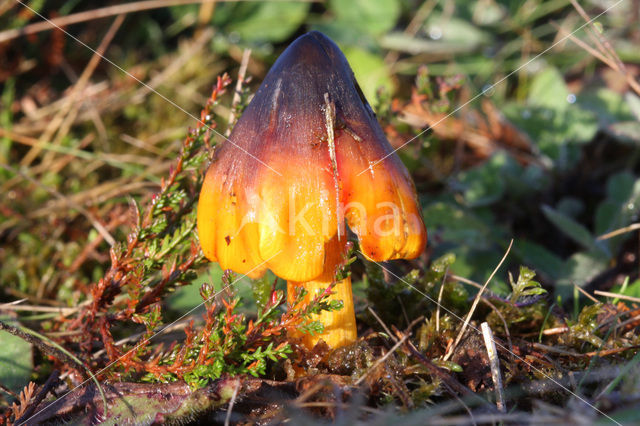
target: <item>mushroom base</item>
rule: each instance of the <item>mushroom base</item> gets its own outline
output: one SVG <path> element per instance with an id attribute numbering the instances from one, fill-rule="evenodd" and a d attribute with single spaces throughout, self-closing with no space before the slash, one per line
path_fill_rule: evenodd
<path id="1" fill-rule="evenodd" d="M 310 349 L 314 347 L 322 338 L 330 348 L 336 348 L 347 345 L 356 341 L 357 337 L 357 333 L 352 293 L 351 278 L 347 278 L 337 282 L 333 288 L 333 294 L 329 295 L 329 300 L 341 300 L 343 303 L 343 308 L 337 311 L 329 312 L 325 311 L 318 315 L 314 315 L 313 319 L 321 322 L 324 326 L 324 333 L 313 335 L 307 334 L 301 334 L 294 336 L 302 339 L 303 344 Z M 326 289 L 333 281 L 323 279 L 306 282 L 293 282 L 289 281 L 287 284 L 287 298 L 290 305 L 294 302 L 294 298 L 297 287 L 302 286 L 307 292 L 303 303 L 311 302 L 319 291 Z"/>

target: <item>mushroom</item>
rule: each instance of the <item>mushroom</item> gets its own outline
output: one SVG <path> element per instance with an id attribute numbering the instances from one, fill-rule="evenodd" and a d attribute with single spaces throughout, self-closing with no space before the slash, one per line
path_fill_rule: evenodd
<path id="1" fill-rule="evenodd" d="M 361 253 L 369 260 L 413 259 L 424 251 L 427 236 L 413 183 L 406 168 L 394 153 L 356 81 L 346 58 L 334 42 L 321 33 L 314 31 L 297 38 L 278 58 L 235 126 L 227 141 L 216 148 L 200 193 L 197 217 L 199 240 L 205 256 L 222 267 L 253 278 L 261 277 L 267 269 L 287 281 L 288 303 L 292 304 L 299 285 L 307 289 L 306 302 L 333 283 L 337 271 L 343 264 L 348 241 L 345 222 L 358 239 Z M 321 338 L 333 349 L 354 342 L 357 337 L 350 276 L 335 283 L 330 299 L 343 301 L 343 309 L 322 313 L 316 318 L 324 324 L 324 333 L 314 336 L 300 336 L 306 346 L 313 347 Z"/>

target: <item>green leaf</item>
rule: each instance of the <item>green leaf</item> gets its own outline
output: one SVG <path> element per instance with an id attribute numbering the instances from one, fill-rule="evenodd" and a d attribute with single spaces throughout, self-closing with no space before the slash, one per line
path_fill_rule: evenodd
<path id="1" fill-rule="evenodd" d="M 288 38 L 302 25 L 309 11 L 310 3 L 304 2 L 279 2 L 266 1 L 239 5 L 230 9 L 235 12 L 226 21 L 220 22 L 220 18 L 214 18 L 214 21 L 223 25 L 227 22 L 226 32 L 236 32 L 244 40 L 251 42 L 279 42 Z"/>
<path id="2" fill-rule="evenodd" d="M 489 248 L 492 242 L 491 235 L 494 230 L 472 213 L 452 204 L 443 202 L 436 202 L 429 205 L 424 211 L 425 223 L 430 232 L 437 232 L 442 240 L 452 244 L 463 244 L 478 249 Z M 448 250 L 444 249 L 443 254 Z"/>
<path id="3" fill-rule="evenodd" d="M 620 204 L 610 200 L 603 200 L 597 207 L 595 215 L 595 222 L 594 227 L 596 235 L 600 235 L 612 230 L 616 227 L 615 225 L 619 220 Z"/>
<path id="4" fill-rule="evenodd" d="M 609 291 L 613 293 L 629 296 L 632 297 L 640 298 L 640 280 L 637 280 L 630 284 L 622 292 L 622 288 L 620 285 L 616 285 Z"/>
<path id="5" fill-rule="evenodd" d="M 618 139 L 622 142 L 635 145 L 635 146 L 640 145 L 640 122 L 630 121 L 622 122 L 614 123 L 607 129 L 609 133 Z"/>
<path id="6" fill-rule="evenodd" d="M 607 198 L 598 205 L 595 216 L 595 230 L 598 235 L 629 225 L 633 221 L 637 214 L 638 206 L 640 203 L 640 179 L 638 179 L 628 171 L 624 171 L 612 175 L 607 182 Z M 625 236 L 611 238 L 607 241 L 613 252 L 623 240 Z"/>
<path id="7" fill-rule="evenodd" d="M 622 203 L 627 202 L 632 195 L 636 179 L 629 171 L 624 171 L 615 174 L 610 177 L 607 183 L 607 192 L 609 197 L 614 201 Z"/>
<path id="8" fill-rule="evenodd" d="M 531 166 L 524 168 L 518 164 L 516 160 L 506 152 L 498 151 L 486 162 L 460 174 L 459 179 L 464 189 L 463 195 L 468 206 L 475 207 L 489 205 L 503 198 L 506 193 L 513 197 L 519 197 L 528 196 L 534 191 L 544 188 L 548 180 L 543 171 L 538 166 Z"/>
<path id="9" fill-rule="evenodd" d="M 356 28 L 361 32 L 376 35 L 382 34 L 393 28 L 399 17 L 401 10 L 399 0 L 378 0 L 374 1 L 368 0 L 331 0 L 329 3 L 329 9 L 341 24 Z"/>
<path id="10" fill-rule="evenodd" d="M 631 112 L 636 120 L 640 122 L 640 97 L 630 91 L 625 94 L 625 99 Z"/>
<path id="11" fill-rule="evenodd" d="M 569 217 L 574 218 L 578 217 L 584 210 L 584 203 L 579 199 L 571 196 L 567 196 L 560 199 L 556 204 L 555 209 L 559 212 Z"/>
<path id="12" fill-rule="evenodd" d="M 497 2 L 491 1 L 480 1 L 469 3 L 473 10 L 472 20 L 479 25 L 488 25 L 499 24 L 506 14 L 506 8 Z"/>
<path id="13" fill-rule="evenodd" d="M 526 106 L 519 103 L 507 103 L 503 108 L 504 114 L 515 124 L 525 131 L 539 147 L 542 153 L 554 160 L 556 167 L 562 170 L 566 170 L 576 164 L 581 154 L 579 144 L 589 142 L 595 135 L 598 129 L 598 118 L 595 109 L 589 110 L 581 107 L 571 95 L 561 74 L 554 68 L 549 67 L 534 76 L 530 87 Z M 600 103 L 606 102 L 601 99 L 597 98 Z"/>
<path id="14" fill-rule="evenodd" d="M 573 255 L 565 262 L 565 266 L 562 269 L 562 274 L 558 281 L 555 289 L 557 294 L 561 296 L 565 299 L 569 298 L 573 293 L 573 285 L 583 286 L 589 282 L 608 267 L 608 259 L 599 253 L 580 252 Z"/>
<path id="15" fill-rule="evenodd" d="M 565 214 L 548 206 L 542 206 L 542 210 L 545 217 L 561 231 L 580 245 L 589 250 L 597 249 L 602 250 L 604 246 L 596 244 L 596 240 L 584 226 Z"/>
<path id="16" fill-rule="evenodd" d="M 444 17 L 439 14 L 432 14 L 426 23 L 425 28 L 425 32 L 429 35 L 431 39 L 438 41 L 446 46 L 450 46 L 454 48 L 465 46 L 473 48 L 491 41 L 491 37 L 489 33 L 481 30 L 476 26 L 464 20 L 453 17 Z"/>
<path id="17" fill-rule="evenodd" d="M 502 152 L 492 156 L 488 161 L 481 165 L 461 174 L 460 181 L 464 188 L 464 197 L 469 206 L 478 206 L 489 205 L 502 198 L 506 188 L 505 178 L 503 178 L 503 168 L 507 161 L 507 156 Z"/>
<path id="18" fill-rule="evenodd" d="M 558 111 L 563 111 L 568 108 L 570 104 L 567 99 L 570 93 L 562 76 L 558 70 L 549 66 L 541 72 L 535 75 L 530 86 L 528 100 L 531 105 L 543 107 Z"/>
<path id="19" fill-rule="evenodd" d="M 29 382 L 33 368 L 33 361 L 32 346 L 24 340 L 5 331 L 0 331 L 0 348 L 3 348 L 0 352 L 0 383 L 17 393 L 21 391 Z M 10 324 L 14 321 L 5 317 L 2 320 Z"/>
<path id="20" fill-rule="evenodd" d="M 531 266 L 540 273 L 552 279 L 556 279 L 562 272 L 565 261 L 544 247 L 533 242 L 524 240 L 525 241 L 515 241 L 514 250 L 521 258 L 521 262 Z"/>
<path id="21" fill-rule="evenodd" d="M 426 39 L 414 36 L 399 31 L 395 31 L 384 35 L 380 40 L 380 46 L 385 49 L 408 53 L 412 55 L 427 53 L 432 55 L 441 54 L 459 54 L 468 53 L 474 50 L 476 46 L 472 44 L 448 43 L 437 40 Z"/>
<path id="22" fill-rule="evenodd" d="M 598 129 L 597 121 L 593 112 L 584 110 L 575 105 L 565 109 L 552 108 L 533 104 L 523 105 L 519 103 L 506 103 L 502 110 L 506 117 L 517 126 L 528 134 L 531 140 L 535 142 L 542 153 L 550 158 L 558 169 L 565 170 L 576 164 L 582 154 L 580 145 L 591 141 Z"/>
<path id="23" fill-rule="evenodd" d="M 576 102 L 582 109 L 588 110 L 594 113 L 601 128 L 605 128 L 610 125 L 617 122 L 633 120 L 634 118 L 628 104 L 620 94 L 612 90 L 604 88 L 596 90 L 586 91 L 578 96 Z"/>
<path id="24" fill-rule="evenodd" d="M 376 95 L 377 90 L 381 87 L 385 87 L 389 93 L 394 93 L 394 85 L 389 70 L 384 61 L 381 55 L 371 53 L 363 49 L 355 47 L 345 47 L 343 51 L 354 72 L 356 79 L 366 98 L 370 104 L 375 105 Z"/>

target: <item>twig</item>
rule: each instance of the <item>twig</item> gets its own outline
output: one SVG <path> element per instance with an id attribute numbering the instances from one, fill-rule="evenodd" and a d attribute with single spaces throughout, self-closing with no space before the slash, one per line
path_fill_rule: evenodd
<path id="1" fill-rule="evenodd" d="M 438 2 L 434 0 L 427 0 L 418 8 L 405 30 L 404 34 L 414 37 L 422 27 L 424 22 Z M 390 69 L 397 61 L 400 55 L 399 51 L 395 50 L 389 52 L 384 59 L 384 61 Z"/>
<path id="2" fill-rule="evenodd" d="M 7 387 L 1 383 L 0 384 L 0 391 L 2 391 L 6 393 L 12 397 L 17 400 L 19 400 L 19 395 L 12 390 Z"/>
<path id="3" fill-rule="evenodd" d="M 58 313 L 63 316 L 71 315 L 79 310 L 79 307 L 55 307 L 41 306 L 27 305 L 15 304 L 14 302 L 8 303 L 0 304 L 0 311 L 18 311 L 37 312 Z"/>
<path id="4" fill-rule="evenodd" d="M 473 286 L 479 289 L 483 288 L 482 284 L 480 284 L 474 281 L 458 275 L 454 274 L 450 274 L 449 277 L 454 280 L 466 284 Z"/>
<path id="5" fill-rule="evenodd" d="M 640 229 L 640 223 L 635 223 L 627 226 L 610 232 L 599 236 L 595 239 L 599 240 L 603 240 L 610 239 L 610 238 Z"/>
<path id="6" fill-rule="evenodd" d="M 565 333 L 570 331 L 570 328 L 566 326 L 561 326 L 559 327 L 552 328 L 544 330 L 543 330 L 542 334 L 545 335 L 552 335 Z"/>
<path id="7" fill-rule="evenodd" d="M 438 296 L 436 312 L 436 332 L 439 332 L 440 324 L 440 316 L 441 302 L 444 288 L 448 271 L 448 265 L 443 276 L 443 280 L 442 280 Z"/>
<path id="8" fill-rule="evenodd" d="M 390 330 L 387 326 L 377 314 L 369 305 L 367 308 L 369 311 L 379 323 L 383 328 L 389 337 L 390 337 L 396 342 L 398 342 L 398 339 L 396 337 Z"/>
<path id="9" fill-rule="evenodd" d="M 539 350 L 543 350 L 547 352 L 551 352 L 560 355 L 573 357 L 578 358 L 582 358 L 603 357 L 620 353 L 625 351 L 638 349 L 640 345 L 634 345 L 625 347 L 594 351 L 583 353 L 574 352 L 565 350 L 552 346 L 545 345 L 540 343 L 531 342 L 527 343 L 532 347 Z"/>
<path id="10" fill-rule="evenodd" d="M 293 402 L 294 405 L 297 405 L 306 401 L 307 400 L 316 393 L 316 392 L 325 387 L 329 384 L 328 381 L 324 380 L 315 384 L 310 388 L 296 398 Z"/>
<path id="11" fill-rule="evenodd" d="M 452 378 L 442 369 L 436 366 L 417 349 L 410 340 L 405 340 L 404 347 L 407 352 L 417 358 L 420 363 L 425 366 L 430 373 L 436 376 L 445 383 L 453 390 L 465 396 L 475 396 L 475 394 L 469 389 Z M 396 329 L 396 335 L 402 339 L 406 336 Z M 487 401 L 481 400 L 485 403 Z"/>
<path id="12" fill-rule="evenodd" d="M 207 43 L 213 36 L 214 32 L 211 28 L 207 28 L 199 33 L 186 49 L 184 49 L 176 59 L 171 61 L 171 63 L 163 70 L 152 78 L 148 83 L 137 89 L 135 93 L 131 97 L 131 103 L 134 104 L 140 102 L 148 94 L 152 92 L 172 75 L 179 71 L 184 65 L 202 50 Z"/>
<path id="13" fill-rule="evenodd" d="M 66 203 L 77 210 L 86 217 L 100 235 L 112 246 L 115 244 L 115 239 L 109 232 L 90 212 L 80 205 L 72 201 L 54 189 L 44 185 L 40 182 L 6 164 L 0 164 L 0 166 L 14 174 L 21 176 L 35 185 L 44 189 L 48 192 Z"/>
<path id="14" fill-rule="evenodd" d="M 596 296 L 613 297 L 618 299 L 627 300 L 630 302 L 633 302 L 640 303 L 640 297 L 627 296 L 626 294 L 622 294 L 612 293 L 608 291 L 594 290 L 593 292 Z"/>
<path id="15" fill-rule="evenodd" d="M 500 261 L 476 296 L 469 312 L 466 316 L 462 327 L 453 345 L 451 345 L 447 353 L 443 358 L 445 361 L 449 359 L 453 353 L 453 352 L 461 340 L 465 332 L 467 327 L 484 291 L 492 279 L 506 259 L 510 251 L 513 244 L 513 239 L 512 239 L 505 253 Z"/>
<path id="16" fill-rule="evenodd" d="M 20 417 L 21 418 L 16 419 L 15 424 L 19 425 L 26 421 L 33 413 L 37 407 L 44 398 L 49 392 L 57 383 L 59 379 L 59 370 L 54 370 L 50 375 L 48 379 L 40 389 L 38 393 L 35 397 L 33 401 Z"/>
<path id="17" fill-rule="evenodd" d="M 120 14 L 125 14 L 169 7 L 199 3 L 202 3 L 208 0 L 148 0 L 117 5 L 81 12 L 74 14 L 53 18 L 48 21 L 34 23 L 21 28 L 12 29 L 0 32 L 0 43 L 22 36 L 34 34 L 43 31 L 49 30 L 57 26 L 65 26 L 97 19 L 113 16 Z M 295 0 L 299 2 L 314 2 L 319 0 Z M 235 2 L 240 0 L 217 0 L 221 2 Z"/>
<path id="18" fill-rule="evenodd" d="M 0 320 L 0 329 L 8 332 L 34 345 L 44 353 L 58 359 L 67 365 L 73 365 L 80 371 L 84 370 L 94 382 L 102 398 L 103 404 L 103 408 L 105 415 L 108 411 L 108 407 L 107 400 L 99 381 L 89 368 L 83 364 L 80 360 L 70 353 L 57 343 L 38 333 L 25 327 L 14 327 Z M 49 342 L 46 345 L 45 341 Z"/>
<path id="19" fill-rule="evenodd" d="M 422 315 L 412 320 L 404 331 L 404 334 L 408 334 L 412 333 L 413 326 L 414 327 L 419 323 L 425 320 L 425 316 L 423 315 Z"/>
<path id="20" fill-rule="evenodd" d="M 616 62 L 617 67 L 622 70 L 625 70 L 625 66 L 617 55 L 609 42 L 600 31 L 595 28 L 593 21 L 579 3 L 575 0 L 570 0 L 572 5 L 581 16 L 585 22 L 589 23 L 588 30 L 585 31 L 587 34 L 596 45 L 598 49 L 602 54 L 607 56 L 611 60 Z"/>
<path id="21" fill-rule="evenodd" d="M 403 314 L 403 316 L 407 325 L 411 324 L 411 322 L 404 306 L 404 304 L 402 300 L 398 294 L 396 297 L 396 298 Z"/>
<path id="22" fill-rule="evenodd" d="M 238 380 L 235 387 L 234 386 L 234 391 L 228 406 L 224 425 L 229 426 L 230 424 L 231 415 L 235 401 L 236 400 L 239 388 L 240 388 L 241 382 Z"/>
<path id="23" fill-rule="evenodd" d="M 492 309 L 500 319 L 502 323 L 505 330 L 505 336 L 508 342 L 509 349 L 512 353 L 513 351 L 513 347 L 510 334 L 508 327 L 508 325 L 504 316 L 500 311 L 495 305 L 485 298 L 481 300 Z"/>
<path id="24" fill-rule="evenodd" d="M 38 337 L 36 332 L 23 328 L 24 327 L 19 328 L 6 323 L 0 320 L 0 329 L 18 337 L 35 346 L 44 353 L 55 358 L 68 365 L 76 366 L 74 367 L 81 371 L 88 370 L 88 368 L 80 362 L 77 358 L 73 357 L 57 348 L 44 343 L 44 341 Z"/>
<path id="25" fill-rule="evenodd" d="M 245 77 L 251 53 L 251 49 L 244 49 L 243 54 L 239 70 L 231 106 L 229 114 L 227 130 L 226 129 L 225 136 L 227 137 L 229 136 L 234 125 L 235 124 L 237 107 L 241 100 L 242 87 L 245 81 Z"/>
<path id="26" fill-rule="evenodd" d="M 74 120 L 80 107 L 81 103 L 76 101 L 80 94 L 86 87 L 89 80 L 98 65 L 104 56 L 104 54 L 124 20 L 125 15 L 118 15 L 113 22 L 86 66 L 77 82 L 73 87 L 70 96 L 66 97 L 66 102 L 47 126 L 44 132 L 38 140 L 39 144 L 33 147 L 29 151 L 20 162 L 21 166 L 29 166 L 44 148 L 40 145 L 48 142 L 57 131 L 56 138 L 51 142 L 54 146 L 59 144 L 66 135 Z M 49 152 L 43 161 L 44 164 L 48 164 L 53 154 Z"/>
<path id="27" fill-rule="evenodd" d="M 188 326 L 192 319 L 185 319 L 181 321 L 176 323 L 171 326 L 164 329 L 163 332 L 168 333 L 174 332 L 179 330 L 183 330 Z M 134 342 L 138 340 L 145 335 L 145 332 L 140 332 L 128 336 L 121 339 L 115 342 L 116 346 L 120 347 L 124 344 L 130 342 Z M 97 359 L 105 353 L 107 352 L 105 348 L 103 348 L 92 354 L 92 359 Z M 48 334 L 51 335 L 51 333 Z"/>
<path id="28" fill-rule="evenodd" d="M 481 325 L 482 332 L 490 363 L 491 372 L 496 394 L 496 404 L 498 411 L 502 413 L 506 412 L 505 404 L 504 393 L 498 357 L 493 334 L 492 331 L 487 322 L 483 322 Z"/>
<path id="29" fill-rule="evenodd" d="M 354 405 L 343 402 L 314 401 L 314 402 L 303 403 L 296 405 L 300 408 L 306 408 L 304 407 L 313 408 L 335 408 L 348 409 Z M 363 411 L 373 414 L 380 415 L 384 414 L 384 412 L 380 410 L 364 405 L 360 405 L 356 407 Z"/>
<path id="30" fill-rule="evenodd" d="M 594 351 L 585 353 L 584 356 L 589 358 L 596 357 L 603 357 L 607 356 L 614 355 L 630 350 L 637 350 L 640 346 L 640 345 L 632 345 L 632 346 L 602 350 Z"/>
<path id="31" fill-rule="evenodd" d="M 636 315 L 618 324 L 613 327 L 614 331 L 616 329 L 622 329 L 628 325 L 639 321 L 640 319 L 640 315 Z"/>
<path id="32" fill-rule="evenodd" d="M 586 297 L 596 304 L 601 302 L 598 300 L 576 284 L 574 282 L 574 288 L 575 288 Z"/>
<path id="33" fill-rule="evenodd" d="M 581 293 L 591 300 L 593 302 L 597 304 L 601 303 L 600 302 L 600 301 L 583 289 L 574 283 L 574 287 Z M 618 310 L 610 305 L 604 304 L 603 309 L 611 313 L 616 314 L 618 313 Z"/>
<path id="34" fill-rule="evenodd" d="M 598 59 L 614 70 L 622 75 L 633 91 L 640 96 L 640 84 L 635 79 L 633 75 L 629 73 L 624 64 L 607 39 L 601 32 L 596 29 L 592 20 L 586 13 L 576 0 L 570 0 L 572 4 L 585 21 L 591 31 L 586 31 L 589 37 L 593 40 L 597 47 L 596 50 L 583 41 L 579 39 L 572 33 L 567 35 L 571 40 L 590 54 Z M 564 33 L 568 32 L 563 29 L 558 29 Z"/>
<path id="35" fill-rule="evenodd" d="M 203 0 L 202 4 L 199 9 L 197 22 L 198 28 L 197 32 L 204 28 L 208 28 L 215 9 L 216 4 L 216 0 Z"/>
<path id="36" fill-rule="evenodd" d="M 451 392 L 456 400 L 460 403 L 467 413 L 468 415 L 469 420 L 473 426 L 477 426 L 478 424 L 472 411 L 470 407 L 456 394 L 452 392 Z M 448 387 L 445 383 L 445 388 L 449 388 Z"/>
<path id="37" fill-rule="evenodd" d="M 374 363 L 353 385 L 357 386 L 373 371 L 382 363 L 394 352 L 409 338 L 410 334 L 405 334 L 394 346 L 381 357 L 374 362 Z"/>
<path id="38" fill-rule="evenodd" d="M 324 107 L 325 123 L 327 134 L 327 146 L 332 168 L 332 173 L 336 197 L 336 206 L 339 206 L 342 198 L 341 190 L 342 186 L 340 183 L 341 181 L 338 170 L 335 143 L 335 133 L 334 135 L 336 116 L 336 110 L 334 101 L 329 98 L 329 93 L 325 92 L 324 97 L 325 104 Z M 340 209 L 336 209 L 337 236 L 338 240 L 341 240 L 345 231 L 344 226 L 344 213 Z"/>
<path id="39" fill-rule="evenodd" d="M 562 35 L 566 35 L 572 41 L 587 52 L 601 61 L 613 69 L 615 69 L 615 64 L 610 57 L 605 55 L 601 52 L 599 50 L 595 49 L 588 44 L 571 33 L 554 22 L 550 24 L 555 27 Z"/>

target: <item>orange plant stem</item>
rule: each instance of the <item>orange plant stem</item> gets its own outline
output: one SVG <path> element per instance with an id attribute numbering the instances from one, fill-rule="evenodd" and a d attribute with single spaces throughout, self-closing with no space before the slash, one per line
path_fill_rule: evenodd
<path id="1" fill-rule="evenodd" d="M 329 300 L 341 300 L 343 303 L 343 308 L 337 311 L 328 312 L 324 311 L 318 315 L 313 315 L 313 320 L 319 320 L 324 326 L 324 333 L 313 335 L 307 334 L 301 334 L 294 337 L 301 337 L 304 344 L 311 349 L 321 338 L 332 348 L 336 348 L 347 345 L 354 342 L 357 338 L 357 334 L 352 293 L 351 278 L 347 278 L 336 283 L 333 289 L 333 294 L 329 295 Z M 302 283 L 296 282 L 287 282 L 287 296 L 289 304 L 292 305 L 297 286 L 303 286 L 308 292 L 304 299 L 304 303 L 308 303 L 316 296 L 318 292 L 324 290 L 331 284 L 332 280 L 316 280 Z"/>
<path id="2" fill-rule="evenodd" d="M 342 309 L 330 312 L 324 311 L 311 319 L 320 321 L 324 326 L 324 333 L 315 335 L 297 333 L 294 337 L 301 338 L 306 347 L 311 348 L 322 338 L 331 348 L 337 348 L 355 342 L 357 338 L 357 333 L 350 276 L 337 282 L 333 288 L 328 300 L 340 300 L 344 303 Z M 331 285 L 335 278 L 336 268 L 342 261 L 345 248 L 345 242 L 335 238 L 325 245 L 326 254 L 324 272 L 313 280 L 305 282 L 287 281 L 287 301 L 291 307 L 295 300 L 296 288 L 302 286 L 307 292 L 302 303 L 309 303 L 322 291 Z"/>

